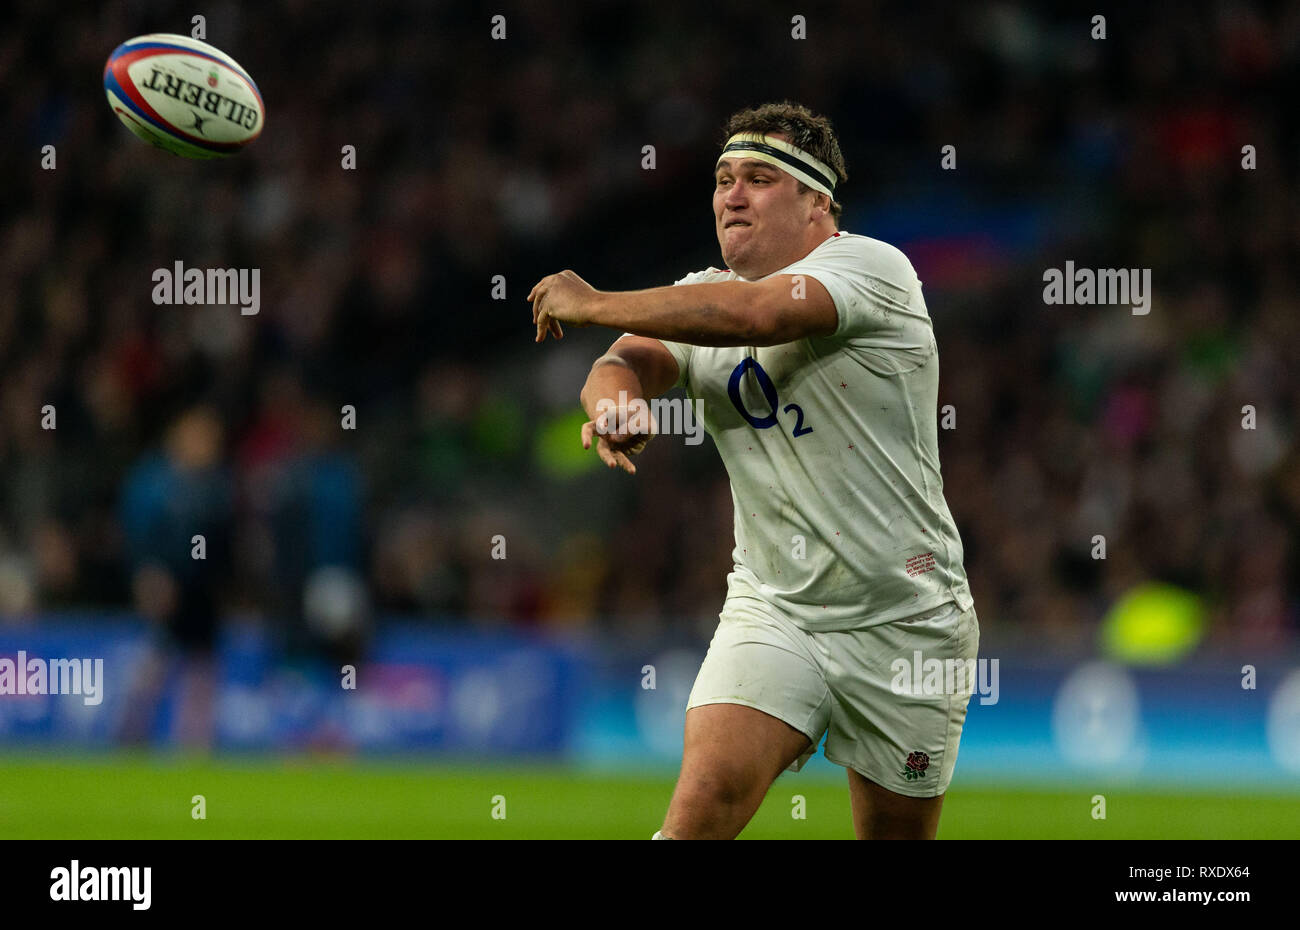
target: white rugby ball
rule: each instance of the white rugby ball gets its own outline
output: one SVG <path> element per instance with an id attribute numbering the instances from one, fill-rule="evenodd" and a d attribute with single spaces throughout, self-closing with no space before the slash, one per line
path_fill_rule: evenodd
<path id="1" fill-rule="evenodd" d="M 111 52 L 102 75 L 109 105 L 122 122 L 141 139 L 187 158 L 215 158 L 233 155 L 261 134 L 265 120 L 265 108 L 256 83 L 234 59 L 205 42 L 175 34 L 149 34 L 130 39 Z"/>

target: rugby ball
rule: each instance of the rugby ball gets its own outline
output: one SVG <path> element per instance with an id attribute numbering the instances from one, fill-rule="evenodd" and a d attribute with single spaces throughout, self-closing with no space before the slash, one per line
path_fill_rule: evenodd
<path id="1" fill-rule="evenodd" d="M 207 43 L 175 34 L 149 34 L 130 39 L 111 52 L 102 75 L 110 108 L 133 133 L 144 140 L 183 157 L 200 159 L 226 157 L 235 154 L 261 134 L 265 120 L 265 107 L 255 82 L 234 59 Z"/>

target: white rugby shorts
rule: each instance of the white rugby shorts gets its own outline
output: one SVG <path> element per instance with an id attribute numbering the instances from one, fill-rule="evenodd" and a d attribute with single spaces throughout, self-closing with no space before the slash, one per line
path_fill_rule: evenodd
<path id="1" fill-rule="evenodd" d="M 808 736 L 810 747 L 789 769 L 800 771 L 825 734 L 824 754 L 829 761 L 855 770 L 877 785 L 905 796 L 932 797 L 945 793 L 951 779 L 973 683 L 980 634 L 974 608 L 962 612 L 954 602 L 906 618 L 858 630 L 809 633 L 760 598 L 731 592 L 727 598 L 717 628 L 690 695 L 687 708 L 724 702 L 751 706 L 783 721 Z M 937 668 L 929 659 L 940 659 L 948 673 L 941 676 L 914 675 L 916 670 Z"/>

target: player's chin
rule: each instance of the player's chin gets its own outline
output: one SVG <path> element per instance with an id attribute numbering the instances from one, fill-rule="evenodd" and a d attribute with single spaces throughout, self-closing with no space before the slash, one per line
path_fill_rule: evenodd
<path id="1" fill-rule="evenodd" d="M 722 240 L 720 244 L 724 261 L 727 266 L 734 266 L 740 258 L 750 251 L 750 245 L 748 241 L 743 242 L 728 233 Z"/>

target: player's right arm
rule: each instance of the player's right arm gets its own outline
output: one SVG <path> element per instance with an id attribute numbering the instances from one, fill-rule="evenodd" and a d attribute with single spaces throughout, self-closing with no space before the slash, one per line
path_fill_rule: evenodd
<path id="1" fill-rule="evenodd" d="M 608 352 L 595 361 L 580 394 L 580 401 L 589 418 L 582 428 L 583 447 L 589 449 L 594 439 L 600 459 L 609 467 L 619 467 L 634 475 L 636 470 L 629 457 L 640 452 L 653 435 L 653 420 L 648 432 L 632 430 L 605 432 L 609 416 L 616 411 L 621 397 L 626 398 L 627 408 L 632 409 L 666 392 L 678 381 L 678 363 L 659 339 L 624 334 L 613 344 Z"/>

